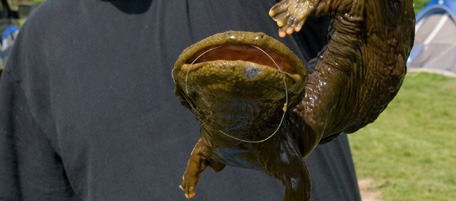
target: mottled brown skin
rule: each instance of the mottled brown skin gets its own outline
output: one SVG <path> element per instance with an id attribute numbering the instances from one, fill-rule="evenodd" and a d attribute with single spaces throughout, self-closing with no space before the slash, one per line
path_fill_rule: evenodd
<path id="1" fill-rule="evenodd" d="M 303 99 L 307 77 L 306 68 L 300 59 L 283 44 L 262 33 L 238 32 L 230 31 L 214 35 L 191 46 L 183 52 L 176 63 L 173 74 L 176 84 L 176 96 L 194 113 L 201 125 L 201 137 L 191 154 L 181 187 L 185 192 L 186 198 L 194 197 L 194 188 L 199 179 L 200 174 L 208 165 L 215 171 L 221 171 L 226 164 L 261 170 L 273 176 L 282 180 L 288 189 L 306 190 L 298 193 L 300 197 L 310 197 L 310 178 L 306 166 L 295 142 L 289 134 L 292 126 L 296 126 L 288 116 L 280 123 L 284 110 L 289 111 Z M 260 47 L 273 57 L 283 71 L 283 73 L 278 70 L 267 56 L 253 46 Z M 243 142 L 226 136 L 222 132 L 244 140 L 261 141 L 272 135 L 280 124 L 280 129 L 269 139 L 262 142 Z M 208 49 L 217 48 L 193 61 Z M 288 91 L 288 103 L 286 104 L 285 91 Z M 291 197 L 293 193 L 287 191 L 287 196 Z M 288 84 L 285 90 L 284 82 Z"/>
<path id="2" fill-rule="evenodd" d="M 280 27 L 278 35 L 283 36 L 300 30 L 308 16 L 313 15 L 332 14 L 334 21 L 331 28 L 331 40 L 319 56 L 314 72 L 308 76 L 301 61 L 282 44 L 261 33 L 229 32 L 210 37 L 184 50 L 176 63 L 173 74 L 176 84 L 176 96 L 194 113 L 201 125 L 201 137 L 191 154 L 181 187 L 188 199 L 194 196 L 194 189 L 200 174 L 208 165 L 215 171 L 221 171 L 226 164 L 261 170 L 281 180 L 286 187 L 284 201 L 310 200 L 310 177 L 303 159 L 320 143 L 328 141 L 343 132 L 351 133 L 374 121 L 398 92 L 406 72 L 405 61 L 412 47 L 414 36 L 414 16 L 412 0 L 325 0 L 285 0 L 272 7 L 270 14 Z M 281 67 L 282 72 L 260 55 L 252 45 L 259 47 L 272 55 Z M 284 105 L 286 97 L 283 83 L 287 83 L 288 103 Z M 279 125 L 278 132 L 271 136 Z M 281 116 L 285 113 L 284 119 L 281 123 Z M 211 48 L 215 50 L 204 53 Z M 234 137 L 229 137 L 224 132 Z"/>

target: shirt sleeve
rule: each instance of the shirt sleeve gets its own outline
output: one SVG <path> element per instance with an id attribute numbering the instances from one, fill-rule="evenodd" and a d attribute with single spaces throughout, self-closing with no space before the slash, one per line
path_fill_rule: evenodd
<path id="1" fill-rule="evenodd" d="M 63 162 L 55 150 L 49 138 L 51 129 L 49 125 L 40 124 L 45 119 L 51 120 L 52 118 L 46 110 L 45 97 L 46 92 L 43 77 L 39 77 L 40 73 L 36 73 L 40 68 L 34 68 L 40 65 L 35 58 L 39 56 L 33 50 L 33 38 L 26 34 L 19 34 L 2 75 L 0 83 L 0 185 L 0 200 L 12 201 L 17 200 L 57 200 L 62 201 L 71 199 L 74 195 L 64 171 Z M 25 27 L 24 32 L 29 31 Z"/>

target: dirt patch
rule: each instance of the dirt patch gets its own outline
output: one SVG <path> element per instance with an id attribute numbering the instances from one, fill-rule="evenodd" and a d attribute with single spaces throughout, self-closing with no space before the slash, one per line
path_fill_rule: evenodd
<path id="1" fill-rule="evenodd" d="M 370 178 L 366 178 L 368 179 L 362 179 L 358 180 L 359 188 L 360 188 L 361 196 L 363 201 L 381 201 L 380 197 L 381 197 L 382 192 L 379 190 L 373 189 L 374 180 Z"/>

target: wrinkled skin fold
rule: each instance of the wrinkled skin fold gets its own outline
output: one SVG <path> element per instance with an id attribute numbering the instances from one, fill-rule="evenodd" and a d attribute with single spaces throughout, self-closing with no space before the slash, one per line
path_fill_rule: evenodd
<path id="1" fill-rule="evenodd" d="M 308 75 L 303 62 L 286 47 L 266 34 L 230 31 L 209 37 L 185 49 L 177 61 L 173 70 L 173 77 L 176 84 L 175 94 L 187 108 L 193 112 L 201 127 L 201 137 L 191 154 L 180 188 L 184 191 L 187 198 L 195 197 L 195 188 L 200 174 L 208 166 L 215 171 L 221 171 L 226 165 L 230 165 L 261 170 L 282 181 L 286 188 L 284 201 L 301 201 L 310 199 L 311 186 L 309 174 L 304 159 L 318 144 L 329 141 L 343 132 L 351 133 L 374 121 L 398 92 L 406 73 L 406 60 L 413 45 L 415 21 L 412 0 L 379 0 L 375 1 L 361 0 L 284 0 L 271 8 L 269 13 L 279 26 L 279 35 L 283 37 L 300 30 L 307 17 L 314 15 L 332 14 L 333 20 L 331 27 L 331 39 L 317 59 L 314 73 Z"/>

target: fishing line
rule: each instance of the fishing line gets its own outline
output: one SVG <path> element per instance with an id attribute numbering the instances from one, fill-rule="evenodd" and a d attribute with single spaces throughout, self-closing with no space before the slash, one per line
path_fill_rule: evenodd
<path id="1" fill-rule="evenodd" d="M 288 90 L 285 78 L 285 74 L 275 60 L 264 50 L 257 46 L 253 45 L 250 45 L 253 47 L 259 50 L 267 56 L 274 64 L 282 75 L 285 91 L 285 101 L 284 105 L 283 110 L 284 111 L 279 124 L 273 133 L 267 137 L 261 140 L 246 140 L 238 138 L 228 134 L 221 130 L 219 130 L 219 132 L 228 137 L 242 142 L 249 143 L 261 143 L 266 141 L 273 137 L 279 130 L 284 121 L 288 105 Z M 194 59 L 190 65 L 187 70 L 185 81 L 187 94 L 189 93 L 188 90 L 188 76 L 191 66 L 201 57 L 207 53 L 218 48 L 222 47 L 224 45 L 219 45 L 221 46 L 214 47 L 205 51 L 195 59 Z"/>
<path id="2" fill-rule="evenodd" d="M 281 126 L 283 123 L 287 109 L 288 103 L 288 91 L 284 73 L 274 59 L 265 51 L 259 47 L 254 45 L 250 45 L 253 47 L 259 50 L 269 57 L 273 62 L 277 68 L 282 74 L 283 75 L 283 79 L 285 90 L 285 96 L 286 100 L 284 104 L 283 111 L 284 111 L 279 124 L 276 129 L 272 134 L 265 138 L 261 140 L 258 140 L 254 141 L 241 139 L 230 135 L 226 133 L 221 130 L 218 131 L 222 133 L 222 134 L 233 139 L 243 142 L 248 143 L 261 143 L 266 141 L 273 137 L 279 130 Z"/>
<path id="3" fill-rule="evenodd" d="M 194 59 L 190 65 L 187 69 L 187 70 L 185 81 L 187 95 L 189 93 L 188 90 L 188 76 L 190 69 L 195 62 L 201 57 L 207 53 L 211 51 L 219 48 L 223 46 L 224 45 L 219 45 L 221 46 L 217 46 L 209 49 L 204 52 L 195 59 Z"/>

